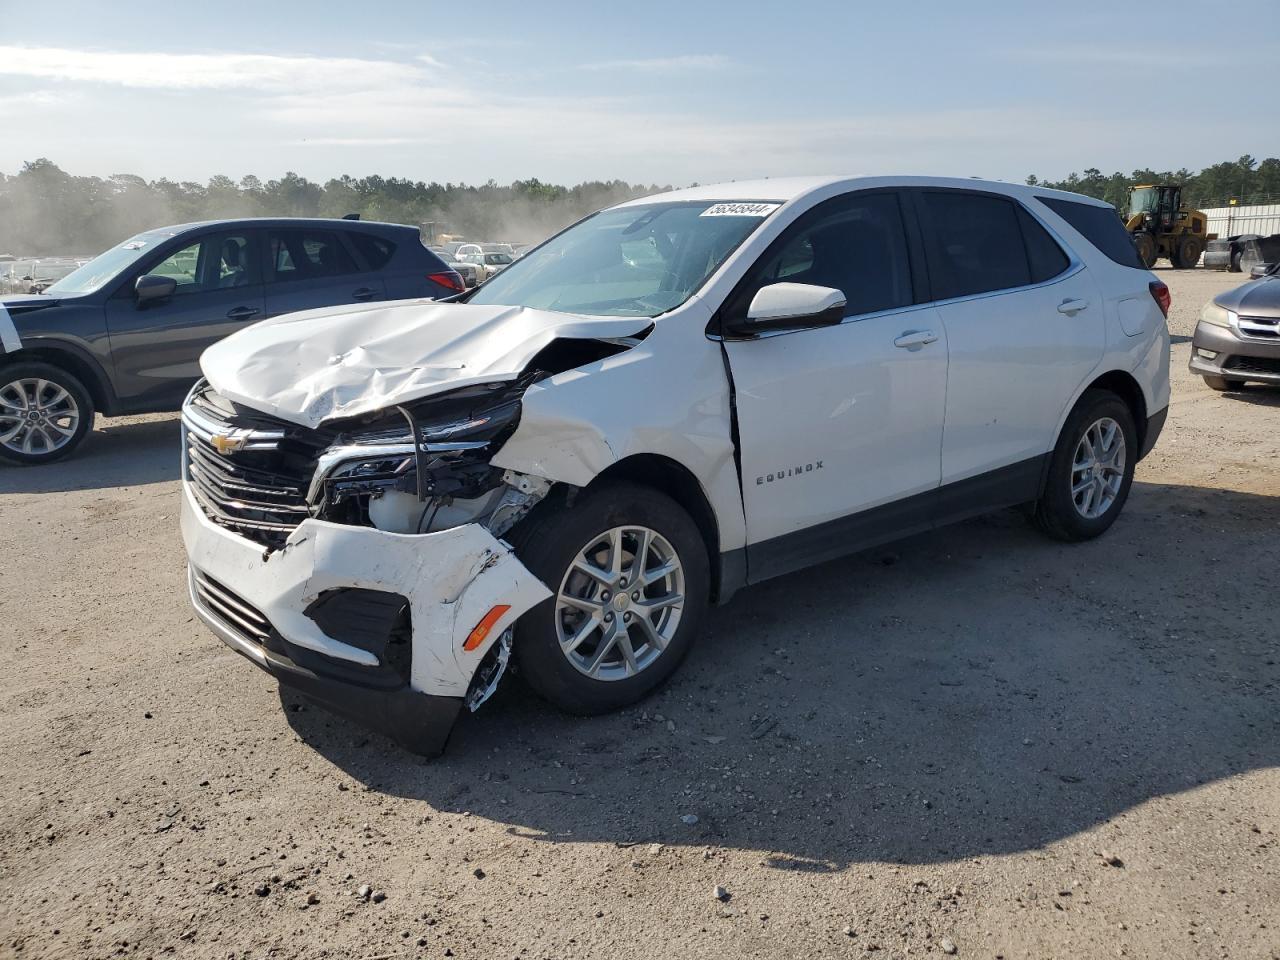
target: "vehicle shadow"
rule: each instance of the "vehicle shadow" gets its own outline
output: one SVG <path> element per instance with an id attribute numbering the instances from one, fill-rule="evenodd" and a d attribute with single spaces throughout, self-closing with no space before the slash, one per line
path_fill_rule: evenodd
<path id="1" fill-rule="evenodd" d="M 78 450 L 65 460 L 37 466 L 17 466 L 0 462 L 0 493 L 43 493 L 132 486 L 170 481 L 178 478 L 180 467 L 180 428 L 178 416 L 131 421 L 98 420 L 98 429 L 91 432 Z"/>
<path id="2" fill-rule="evenodd" d="M 1267 385 L 1250 383 L 1241 388 L 1224 392 L 1223 396 L 1235 400 L 1257 405 L 1275 407 L 1280 406 L 1280 388 Z"/>
<path id="3" fill-rule="evenodd" d="M 725 846 L 758 851 L 774 869 L 831 872 L 861 861 L 925 863 L 1035 849 L 1109 820 L 1144 801 L 1280 762 L 1280 715 L 1274 708 L 1280 669 L 1266 602 L 1280 554 L 1272 534 L 1280 520 L 1280 498 L 1137 482 L 1124 516 L 1104 538 L 1071 546 L 1044 539 L 1011 510 L 750 588 L 708 618 L 708 631 L 664 692 L 620 714 L 586 719 L 566 718 L 509 680 L 481 712 L 461 718 L 446 756 L 426 763 L 326 712 L 282 693 L 293 729 L 320 753 L 370 789 L 507 824 L 510 832 L 551 842 L 595 841 Z M 1230 556 L 1233 576 L 1214 579 L 1213 603 L 1203 602 L 1204 573 Z"/>

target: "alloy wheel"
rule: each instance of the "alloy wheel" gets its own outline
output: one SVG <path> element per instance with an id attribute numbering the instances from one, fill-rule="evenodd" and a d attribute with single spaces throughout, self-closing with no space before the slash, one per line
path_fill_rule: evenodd
<path id="1" fill-rule="evenodd" d="M 561 652 L 576 670 L 595 680 L 614 681 L 632 678 L 654 664 L 675 636 L 684 606 L 684 570 L 678 555 L 666 537 L 644 526 L 613 527 L 594 538 L 578 552 L 562 580 L 556 599 L 555 622 Z"/>
<path id="2" fill-rule="evenodd" d="M 0 385 L 0 445 L 13 452 L 29 456 L 47 454 L 59 450 L 72 440 L 80 422 L 81 412 L 75 399 L 69 391 L 54 381 L 38 378 L 24 378 Z"/>
<path id="3" fill-rule="evenodd" d="M 1071 494 L 1077 512 L 1086 519 L 1096 519 L 1106 513 L 1116 501 L 1124 481 L 1126 462 L 1126 448 L 1123 430 L 1114 418 L 1104 417 L 1091 424 L 1083 433 L 1074 454 L 1071 472 Z"/>

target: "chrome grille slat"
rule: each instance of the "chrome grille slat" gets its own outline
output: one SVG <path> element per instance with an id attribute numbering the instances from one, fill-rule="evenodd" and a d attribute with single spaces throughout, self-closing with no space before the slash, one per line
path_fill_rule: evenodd
<path id="1" fill-rule="evenodd" d="M 260 644 L 267 640 L 272 629 L 269 621 L 257 610 L 207 575 L 197 570 L 194 577 L 196 591 L 200 598 L 212 612 L 230 626 L 239 628 L 246 638 Z"/>
<path id="2" fill-rule="evenodd" d="M 306 497 L 318 456 L 331 438 L 256 412 L 244 410 L 222 398 L 205 385 L 194 393 L 184 413 L 185 471 L 188 486 L 204 513 L 217 524 L 266 547 L 280 547 L 289 534 L 312 513 Z M 214 444 L 229 440 L 242 446 L 221 454 Z"/>

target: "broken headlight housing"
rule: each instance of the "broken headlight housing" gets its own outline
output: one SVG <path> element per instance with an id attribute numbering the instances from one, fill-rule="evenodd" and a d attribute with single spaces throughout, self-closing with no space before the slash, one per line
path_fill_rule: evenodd
<path id="1" fill-rule="evenodd" d="M 454 526 L 485 516 L 496 507 L 504 487 L 503 472 L 488 462 L 517 426 L 526 379 L 479 385 L 428 398 L 343 424 L 335 442 L 320 455 L 307 498 L 322 519 L 373 526 L 395 532 L 414 533 Z"/>

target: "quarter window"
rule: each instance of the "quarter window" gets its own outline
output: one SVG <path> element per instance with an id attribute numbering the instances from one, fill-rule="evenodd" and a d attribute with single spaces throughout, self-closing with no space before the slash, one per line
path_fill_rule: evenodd
<path id="1" fill-rule="evenodd" d="M 1090 243 L 1110 259 L 1123 266 L 1146 269 L 1137 254 L 1132 238 L 1114 207 L 1089 204 L 1052 197 L 1037 197 L 1040 201 L 1061 217 Z"/>
<path id="2" fill-rule="evenodd" d="M 352 232 L 348 233 L 348 237 L 372 270 L 380 270 L 390 261 L 395 249 L 395 244 L 380 237 L 376 237 L 369 234 Z"/>
<path id="3" fill-rule="evenodd" d="M 911 305 L 913 296 L 906 239 L 897 195 L 892 193 L 864 193 L 835 198 L 807 213 L 764 255 L 751 281 L 735 301 L 735 312 L 744 313 L 758 289 L 777 282 L 801 283 L 839 289 L 846 298 L 845 316 L 854 316 Z"/>

